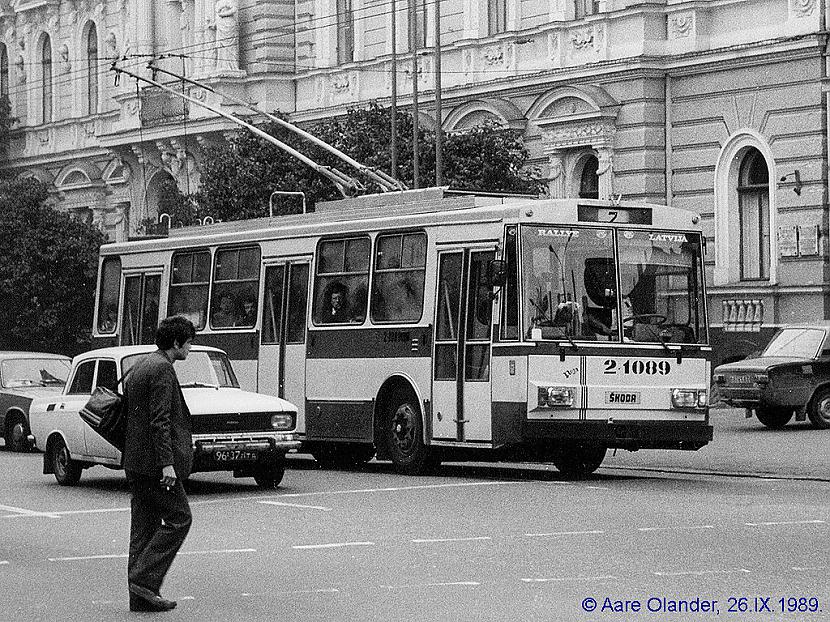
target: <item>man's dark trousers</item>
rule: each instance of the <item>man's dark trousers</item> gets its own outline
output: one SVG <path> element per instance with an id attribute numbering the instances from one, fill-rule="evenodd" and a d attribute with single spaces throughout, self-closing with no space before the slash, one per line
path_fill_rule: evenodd
<path id="1" fill-rule="evenodd" d="M 192 517 L 187 497 L 180 479 L 169 491 L 159 483 L 159 478 L 128 471 L 127 476 L 132 493 L 131 510 L 132 515 L 128 566 L 128 580 L 158 594 L 163 580 L 186 536 L 192 523 Z"/>

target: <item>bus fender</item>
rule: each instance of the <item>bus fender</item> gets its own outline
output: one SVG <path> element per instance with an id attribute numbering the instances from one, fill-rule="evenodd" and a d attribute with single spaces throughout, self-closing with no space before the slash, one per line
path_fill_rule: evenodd
<path id="1" fill-rule="evenodd" d="M 407 393 L 414 395 L 421 409 L 423 438 L 424 443 L 428 443 L 426 432 L 427 426 L 424 402 L 415 382 L 407 374 L 395 374 L 384 381 L 378 391 L 374 404 L 373 422 L 374 440 L 378 459 L 388 459 L 388 448 L 386 444 L 386 436 L 383 429 L 384 417 L 392 401 Z"/>

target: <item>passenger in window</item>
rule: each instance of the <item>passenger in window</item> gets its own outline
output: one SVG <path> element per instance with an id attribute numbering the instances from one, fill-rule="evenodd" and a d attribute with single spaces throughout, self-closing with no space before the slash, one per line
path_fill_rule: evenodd
<path id="1" fill-rule="evenodd" d="M 236 301 L 232 295 L 226 293 L 221 296 L 218 309 L 214 312 L 212 321 L 213 327 L 229 327 L 236 326 L 241 316 L 237 309 Z"/>
<path id="2" fill-rule="evenodd" d="M 106 308 L 106 314 L 99 326 L 99 331 L 103 333 L 110 333 L 115 331 L 117 323 L 117 308 L 115 304 L 109 304 Z"/>
<path id="3" fill-rule="evenodd" d="M 322 311 L 321 318 L 322 323 L 345 323 L 350 321 L 347 300 L 348 289 L 341 283 L 335 283 L 328 292 L 327 299 Z"/>
<path id="4" fill-rule="evenodd" d="M 256 300 L 252 297 L 248 297 L 243 300 L 242 307 L 242 316 L 238 324 L 240 326 L 254 326 L 256 322 L 257 316 Z"/>

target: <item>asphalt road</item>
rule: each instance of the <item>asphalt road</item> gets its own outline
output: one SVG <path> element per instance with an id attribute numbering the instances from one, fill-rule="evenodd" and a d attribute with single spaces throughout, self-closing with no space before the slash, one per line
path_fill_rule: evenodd
<path id="1" fill-rule="evenodd" d="M 306 456 L 294 456 L 281 489 L 262 493 L 248 480 L 236 480 L 225 474 L 195 474 L 190 489 L 195 525 L 165 584 L 163 594 L 180 602 L 175 612 L 154 615 L 164 620 L 431 621 L 755 620 L 830 620 L 830 588 L 826 579 L 830 563 L 830 481 L 805 474 L 828 469 L 828 452 L 811 453 L 829 438 L 826 433 L 799 426 L 784 432 L 757 431 L 755 422 L 723 417 L 718 442 L 696 454 L 661 452 L 617 454 L 591 480 L 568 482 L 546 465 L 446 465 L 435 476 L 401 477 L 377 462 L 351 472 L 321 470 Z M 0 464 L 0 618 L 11 620 L 119 620 L 143 617 L 128 612 L 125 575 L 129 495 L 122 474 L 98 467 L 85 472 L 78 488 L 63 488 L 40 472 L 40 454 L 19 455 L 1 451 Z M 739 455 L 751 439 L 750 463 Z M 706 601 L 714 612 L 693 612 Z"/>

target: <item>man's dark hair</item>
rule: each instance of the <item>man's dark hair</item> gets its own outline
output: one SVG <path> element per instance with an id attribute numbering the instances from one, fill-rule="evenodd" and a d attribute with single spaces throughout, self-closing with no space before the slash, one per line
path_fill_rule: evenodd
<path id="1" fill-rule="evenodd" d="M 193 323 L 185 317 L 176 315 L 166 318 L 161 322 L 156 332 L 155 342 L 159 349 L 166 350 L 174 346 L 178 342 L 179 348 L 190 339 L 194 339 L 196 332 L 195 327 Z"/>

